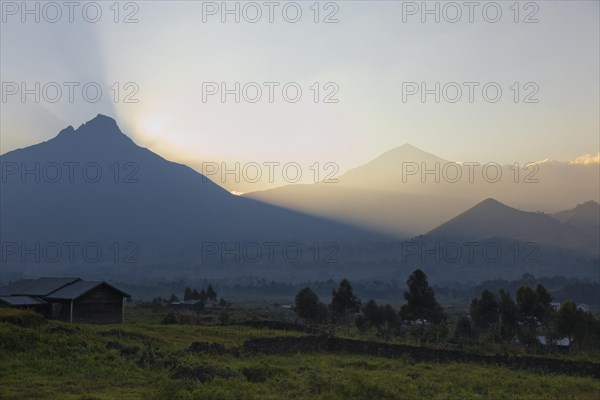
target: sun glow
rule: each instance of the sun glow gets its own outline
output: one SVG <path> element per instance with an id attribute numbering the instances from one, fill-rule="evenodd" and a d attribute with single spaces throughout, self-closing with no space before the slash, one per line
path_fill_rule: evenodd
<path id="1" fill-rule="evenodd" d="M 150 138 L 155 138 L 165 134 L 168 126 L 167 118 L 163 115 L 155 114 L 156 115 L 141 114 L 136 120 L 135 126 L 139 129 L 135 129 L 144 136 Z"/>

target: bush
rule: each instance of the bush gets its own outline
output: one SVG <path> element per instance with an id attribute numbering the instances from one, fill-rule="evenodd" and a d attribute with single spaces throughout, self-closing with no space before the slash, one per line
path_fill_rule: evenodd
<path id="1" fill-rule="evenodd" d="M 198 314 L 192 311 L 181 311 L 178 316 L 178 321 L 180 324 L 193 325 L 200 324 L 200 318 Z"/>
<path id="2" fill-rule="evenodd" d="M 265 382 L 269 379 L 276 375 L 280 371 L 276 368 L 271 366 L 264 361 L 257 364 L 250 366 L 241 368 L 240 371 L 246 378 L 249 381 L 253 383 L 261 383 Z"/>
<path id="3" fill-rule="evenodd" d="M 43 316 L 37 313 L 30 310 L 19 309 L 9 308 L 0 308 L 0 322 L 6 322 L 23 327 L 30 328 L 35 328 L 41 326 L 47 322 Z"/>
<path id="4" fill-rule="evenodd" d="M 171 311 L 166 315 L 165 316 L 161 322 L 163 324 L 177 324 L 178 322 L 177 314 L 175 312 Z"/>

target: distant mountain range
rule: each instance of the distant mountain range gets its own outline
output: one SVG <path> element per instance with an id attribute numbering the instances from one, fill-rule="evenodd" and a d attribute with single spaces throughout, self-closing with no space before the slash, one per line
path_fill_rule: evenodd
<path id="1" fill-rule="evenodd" d="M 544 210 L 554 211 L 564 209 L 586 200 L 600 201 L 600 169 L 598 164 L 571 164 L 547 161 L 528 165 L 500 165 L 495 163 L 451 162 L 421 150 L 409 144 L 405 144 L 384 154 L 364 165 L 351 170 L 339 177 L 338 183 L 320 183 L 301 185 L 289 185 L 273 189 L 245 194 L 246 197 L 342 221 L 346 221 L 400 238 L 428 232 L 485 198 L 492 198 L 520 209 L 533 211 Z"/>
<path id="2" fill-rule="evenodd" d="M 511 182 L 488 183 L 450 182 L 446 179 L 423 183 L 420 176 L 406 167 L 444 165 L 447 161 L 406 144 L 340 177 L 339 182 L 288 186 L 241 196 L 233 195 L 189 167 L 168 161 L 147 149 L 138 146 L 119 129 L 114 119 L 100 115 L 76 129 L 70 126 L 48 141 L 1 155 L 2 173 L 0 200 L 2 264 L 17 264 L 22 255 L 30 264 L 34 253 L 48 260 L 55 249 L 48 243 L 58 243 L 61 251 L 68 251 L 66 244 L 76 242 L 80 248 L 87 243 L 100 243 L 104 252 L 102 261 L 126 257 L 124 245 L 134 242 L 141 265 L 159 260 L 165 264 L 194 265 L 207 242 L 221 246 L 225 243 L 276 242 L 297 241 L 306 244 L 329 241 L 343 243 L 346 260 L 335 267 L 355 265 L 354 259 L 368 264 L 375 259 L 383 270 L 398 267 L 391 260 L 397 256 L 394 249 L 398 240 L 413 237 L 428 241 L 469 240 L 495 240 L 541 243 L 548 248 L 548 260 L 572 260 L 578 253 L 592 260 L 599 253 L 600 205 L 594 200 L 552 215 L 515 209 L 490 198 L 481 202 L 481 193 L 494 192 L 502 196 L 511 189 Z M 580 171 L 592 192 L 597 186 L 592 177 L 594 170 L 575 165 L 569 174 Z M 569 181 L 565 180 L 565 196 L 587 196 L 589 191 L 568 195 Z M 526 195 L 517 190 L 509 196 Z M 378 248 L 386 248 L 384 257 Z"/>
<path id="3" fill-rule="evenodd" d="M 167 161 L 156 154 L 135 144 L 132 140 L 122 133 L 113 119 L 100 115 L 76 129 L 70 126 L 49 141 L 0 155 L 3 173 L 1 195 L 1 236 L 3 242 L 22 242 L 31 248 L 37 243 L 62 242 L 137 243 L 141 253 L 159 253 L 177 255 L 187 248 L 201 248 L 203 242 L 340 240 L 378 237 L 370 232 L 332 221 L 233 195 L 187 166 Z"/>
<path id="4" fill-rule="evenodd" d="M 571 210 L 563 211 L 553 215 L 534 212 L 525 212 L 505 205 L 493 199 L 487 199 L 427 233 L 426 237 L 453 240 L 484 240 L 492 238 L 508 238 L 524 242 L 533 242 L 564 249 L 577 250 L 585 253 L 597 255 L 600 250 L 600 223 L 598 218 L 599 204 L 592 201 L 579 205 Z"/>

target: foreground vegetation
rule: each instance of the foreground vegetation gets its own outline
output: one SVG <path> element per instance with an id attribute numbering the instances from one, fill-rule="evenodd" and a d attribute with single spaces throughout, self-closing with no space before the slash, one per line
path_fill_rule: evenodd
<path id="1" fill-rule="evenodd" d="M 0 308 L 0 398 L 7 399 L 339 399 L 598 399 L 600 383 L 590 377 L 544 374 L 540 372 L 466 363 L 416 362 L 408 357 L 397 359 L 347 354 L 307 353 L 284 355 L 264 355 L 245 352 L 239 348 L 245 341 L 254 338 L 305 334 L 298 331 L 213 323 L 165 324 L 158 322 L 167 314 L 167 310 L 155 312 L 137 308 L 127 308 L 127 324 L 102 326 L 46 321 L 33 313 Z M 207 342 L 200 345 L 191 345 L 195 342 Z"/>

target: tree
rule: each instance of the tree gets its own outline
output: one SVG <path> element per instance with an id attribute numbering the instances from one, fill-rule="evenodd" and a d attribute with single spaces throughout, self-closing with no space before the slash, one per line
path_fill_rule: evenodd
<path id="1" fill-rule="evenodd" d="M 553 310 L 550 303 L 551 297 L 544 287 L 538 284 L 535 290 L 528 286 L 520 287 L 517 291 L 516 301 L 518 309 L 519 320 L 523 322 L 524 326 L 520 328 L 518 334 L 519 340 L 527 346 L 538 344 L 539 325 L 542 324 L 545 329 L 545 335 L 548 342 L 552 342 L 550 325 L 553 315 Z"/>
<path id="2" fill-rule="evenodd" d="M 305 287 L 299 291 L 295 298 L 295 305 L 294 310 L 297 315 L 302 318 L 308 321 L 314 321 L 318 319 L 319 311 L 319 304 L 320 302 L 316 294 L 309 287 Z"/>
<path id="3" fill-rule="evenodd" d="M 379 327 L 385 323 L 385 318 L 384 311 L 383 307 L 379 306 L 374 300 L 369 300 L 363 307 L 362 311 L 367 323 L 371 326 Z"/>
<path id="4" fill-rule="evenodd" d="M 179 298 L 173 293 L 170 297 L 169 300 L 170 303 L 179 302 Z"/>
<path id="5" fill-rule="evenodd" d="M 514 340 L 518 326 L 518 311 L 517 306 L 508 292 L 503 289 L 500 289 L 499 294 L 499 300 L 498 304 L 499 308 L 500 326 L 500 335 L 505 340 Z"/>
<path id="6" fill-rule="evenodd" d="M 481 295 L 481 299 L 473 299 L 470 308 L 470 314 L 473 322 L 476 327 L 484 331 L 491 331 L 493 340 L 495 326 L 499 318 L 499 305 L 496 296 L 488 290 L 484 290 Z"/>
<path id="7" fill-rule="evenodd" d="M 537 303 L 535 313 L 538 320 L 547 325 L 554 315 L 554 310 L 551 304 L 552 298 L 548 291 L 540 284 L 538 284 L 535 290 Z"/>
<path id="8" fill-rule="evenodd" d="M 382 306 L 382 310 L 384 321 L 390 324 L 393 324 L 397 322 L 397 318 L 398 314 L 390 304 L 385 304 L 387 305 Z"/>
<path id="9" fill-rule="evenodd" d="M 350 283 L 347 279 L 343 279 L 340 283 L 338 289 L 334 289 L 332 292 L 332 297 L 331 306 L 334 316 L 338 317 L 342 317 L 352 313 L 358 312 L 360 309 L 360 301 L 353 292 L 353 289 Z"/>
<path id="10" fill-rule="evenodd" d="M 152 299 L 152 307 L 154 312 L 160 311 L 163 307 L 163 300 L 160 296 Z"/>
<path id="11" fill-rule="evenodd" d="M 552 298 L 546 289 L 542 285 L 538 284 L 535 290 L 528 286 L 523 286 L 517 290 L 517 303 L 519 320 L 523 321 L 525 325 L 524 330 L 519 332 L 520 335 L 524 335 L 527 340 L 532 344 L 537 341 L 537 332 L 539 325 L 543 325 L 545 337 L 547 341 L 552 341 L 552 330 L 555 314 L 554 310 L 551 304 Z"/>
<path id="12" fill-rule="evenodd" d="M 579 310 L 574 302 L 569 300 L 564 302 L 560 307 L 557 314 L 557 328 L 559 335 L 569 338 L 570 342 L 575 341 L 576 346 L 580 348 L 580 343 L 586 334 L 586 319 L 583 311 Z"/>
<path id="13" fill-rule="evenodd" d="M 183 296 L 184 301 L 188 301 L 192 299 L 193 294 L 192 290 L 188 287 L 186 287 L 184 293 L 184 298 Z"/>
<path id="14" fill-rule="evenodd" d="M 557 326 L 559 334 L 567 337 L 571 340 L 577 327 L 577 306 L 573 301 L 569 300 L 561 304 L 558 311 L 558 324 Z"/>
<path id="15" fill-rule="evenodd" d="M 494 334 L 496 325 L 499 319 L 499 305 L 496 296 L 488 290 L 484 290 L 481 295 L 481 299 L 473 298 L 470 308 L 470 313 L 473 323 L 480 331 L 490 333 L 493 341 L 494 339 Z"/>
<path id="16" fill-rule="evenodd" d="M 536 292 L 528 286 L 524 286 L 517 289 L 516 302 L 518 307 L 518 311 L 520 319 L 529 325 L 535 325 L 535 319 L 538 311 L 537 298 Z"/>
<path id="17" fill-rule="evenodd" d="M 421 320 L 425 320 L 438 323 L 446 319 L 442 308 L 435 298 L 434 291 L 429 285 L 426 274 L 418 268 L 409 277 L 407 281 L 408 291 L 405 291 L 404 296 L 407 303 L 402 306 L 400 312 L 401 316 L 406 320 L 412 321 Z"/>
<path id="18" fill-rule="evenodd" d="M 204 303 L 205 302 L 207 301 L 208 297 L 208 296 L 205 290 L 203 288 L 198 295 L 198 297 L 197 298 Z"/>
<path id="19" fill-rule="evenodd" d="M 192 295 L 191 300 L 199 300 L 200 298 L 200 294 L 197 290 L 197 289 L 194 288 L 192 292 Z"/>
<path id="20" fill-rule="evenodd" d="M 453 338 L 457 341 L 463 343 L 468 342 L 466 343 L 472 342 L 475 336 L 472 324 L 470 319 L 466 316 L 463 316 L 458 319 L 454 333 Z"/>
<path id="21" fill-rule="evenodd" d="M 208 299 L 212 301 L 216 301 L 217 297 L 217 293 L 216 292 L 213 288 L 212 285 L 209 284 L 207 289 L 206 292 Z"/>

